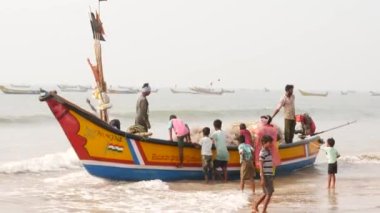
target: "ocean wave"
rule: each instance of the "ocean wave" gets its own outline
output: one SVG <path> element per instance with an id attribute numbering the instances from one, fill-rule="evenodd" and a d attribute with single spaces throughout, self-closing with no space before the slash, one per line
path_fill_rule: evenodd
<path id="1" fill-rule="evenodd" d="M 35 115 L 31 115 L 13 116 L 5 116 L 0 118 L 0 124 L 21 123 L 36 123 L 41 122 L 52 121 L 54 120 L 54 116 L 50 114 L 37 114 Z"/>
<path id="2" fill-rule="evenodd" d="M 243 193 L 237 189 L 222 189 L 216 185 L 206 185 L 202 183 L 192 182 L 167 183 L 160 180 L 141 181 L 132 183 L 128 182 L 109 182 L 98 178 L 94 178 L 83 173 L 78 173 L 71 175 L 66 175 L 60 178 L 50 178 L 44 181 L 46 185 L 45 189 L 37 189 L 44 191 L 40 193 L 57 199 L 52 199 L 51 209 L 47 209 L 54 212 L 60 209 L 65 209 L 67 205 L 85 212 L 92 211 L 95 209 L 101 212 L 124 212 L 127 210 L 129 212 L 229 212 L 236 212 L 248 205 L 251 194 L 250 189 Z M 79 200 L 82 202 L 72 202 L 72 200 Z M 85 205 L 90 201 L 92 205 Z M 177 187 L 181 188 L 179 190 L 173 189 Z"/>
<path id="3" fill-rule="evenodd" d="M 371 153 L 367 154 L 363 154 L 351 156 L 343 156 L 338 160 L 346 163 L 355 164 L 380 164 L 380 153 Z"/>
<path id="4" fill-rule="evenodd" d="M 8 174 L 25 173 L 33 173 L 53 171 L 58 171 L 68 169 L 73 169 L 80 168 L 81 166 L 80 162 L 76 155 L 72 147 L 65 152 L 52 154 L 48 154 L 44 156 L 20 161 L 10 162 L 0 164 L 0 173 Z"/>

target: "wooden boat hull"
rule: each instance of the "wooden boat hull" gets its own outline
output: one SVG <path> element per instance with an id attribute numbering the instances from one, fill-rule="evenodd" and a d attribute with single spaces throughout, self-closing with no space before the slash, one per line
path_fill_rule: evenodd
<path id="1" fill-rule="evenodd" d="M 8 88 L 4 86 L 0 86 L 0 91 L 1 89 L 3 93 L 8 94 L 40 94 L 40 90 L 23 89 L 14 89 Z"/>
<path id="2" fill-rule="evenodd" d="M 91 174 L 98 177 L 115 180 L 136 181 L 158 179 L 169 181 L 178 180 L 186 180 L 203 179 L 200 150 L 191 144 L 186 144 L 184 148 L 184 168 L 176 168 L 178 161 L 178 150 L 177 143 L 153 138 L 144 138 L 139 136 L 126 133 L 112 127 L 91 113 L 80 108 L 74 104 L 51 92 L 40 97 L 40 101 L 46 101 L 52 112 L 60 124 L 77 155 L 87 171 Z M 282 174 L 313 165 L 319 150 L 319 137 L 317 136 L 307 140 L 287 145 L 280 145 L 280 154 L 282 159 L 282 163 L 277 169 L 277 174 Z M 239 155 L 236 147 L 229 147 L 230 159 L 228 165 L 228 174 L 230 179 L 238 179 L 240 172 Z"/>

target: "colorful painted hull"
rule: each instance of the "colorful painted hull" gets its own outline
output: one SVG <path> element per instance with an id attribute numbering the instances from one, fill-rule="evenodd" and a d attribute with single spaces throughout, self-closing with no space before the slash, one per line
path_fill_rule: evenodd
<path id="1" fill-rule="evenodd" d="M 184 148 L 184 168 L 177 168 L 178 160 L 178 150 L 177 143 L 153 138 L 144 138 L 139 136 L 126 133 L 112 127 L 94 115 L 59 96 L 52 91 L 40 97 L 40 101 L 46 101 L 52 112 L 58 121 L 79 158 L 88 172 L 95 176 L 108 179 L 134 181 L 158 179 L 169 181 L 176 180 L 186 180 L 203 179 L 200 149 L 190 144 L 186 144 Z M 282 174 L 313 165 L 319 150 L 319 137 L 318 136 L 292 144 L 280 146 L 280 153 L 282 160 L 282 164 L 276 170 L 277 174 Z M 237 147 L 228 147 L 230 158 L 228 165 L 228 174 L 230 179 L 235 179 L 239 178 L 239 171 L 240 167 Z"/>

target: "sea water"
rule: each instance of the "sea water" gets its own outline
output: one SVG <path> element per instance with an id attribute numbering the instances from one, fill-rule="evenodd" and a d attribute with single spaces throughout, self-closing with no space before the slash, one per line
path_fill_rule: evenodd
<path id="1" fill-rule="evenodd" d="M 248 188 L 242 193 L 239 189 L 239 181 L 223 183 L 206 184 L 202 181 L 165 182 L 160 180 L 133 182 L 118 182 L 105 180 L 89 175 L 82 166 L 61 128 L 45 103 L 38 100 L 38 95 L 10 95 L 0 94 L 0 192 L 0 206 L 3 212 L 195 212 L 250 212 L 252 197 L 254 197 Z M 309 112 L 317 126 L 317 132 L 356 120 L 354 124 L 321 134 L 321 138 L 335 137 L 336 147 L 342 156 L 338 162 L 337 186 L 335 190 L 327 190 L 327 166 L 324 154 L 320 153 L 314 166 L 275 179 L 275 192 L 268 210 L 272 212 L 362 212 L 380 212 L 380 140 L 378 134 L 380 118 L 380 97 L 371 96 L 365 92 L 359 92 L 343 96 L 336 92 L 332 92 L 326 97 L 305 97 L 296 92 L 296 113 Z M 260 115 L 272 114 L 282 95 L 283 91 L 237 90 L 233 94 L 213 95 L 174 94 L 164 88 L 148 96 L 153 137 L 168 139 L 167 126 L 170 114 L 175 114 L 186 122 L 192 129 L 212 126 L 213 119 L 222 119 L 224 130 L 236 123 L 257 121 Z M 113 106 L 110 112 L 110 119 L 118 118 L 123 130 L 134 123 L 135 106 L 138 95 L 110 95 Z M 85 98 L 91 98 L 91 93 L 64 93 L 59 94 L 90 112 Z M 283 116 L 281 111 L 272 122 L 283 128 Z M 261 194 L 260 183 L 256 182 L 256 195 Z"/>

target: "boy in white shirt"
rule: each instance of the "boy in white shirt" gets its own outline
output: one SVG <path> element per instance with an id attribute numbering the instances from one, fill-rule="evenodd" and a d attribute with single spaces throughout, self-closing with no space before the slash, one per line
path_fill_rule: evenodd
<path id="1" fill-rule="evenodd" d="M 336 179 L 335 175 L 337 172 L 338 167 L 337 162 L 337 158 L 341 157 L 340 156 L 339 152 L 334 148 L 335 142 L 336 141 L 332 138 L 328 138 L 327 141 L 327 146 L 325 147 L 321 147 L 321 149 L 325 151 L 328 161 L 328 183 L 327 188 L 335 188 L 335 185 Z"/>
<path id="2" fill-rule="evenodd" d="M 212 154 L 212 150 L 211 152 L 212 146 L 212 141 L 209 137 L 210 132 L 210 128 L 206 127 L 202 130 L 204 138 L 203 136 L 203 139 L 202 137 L 199 143 L 201 146 L 202 164 L 204 175 L 204 176 L 206 183 L 208 183 L 210 171 L 211 172 L 213 171 Z"/>

